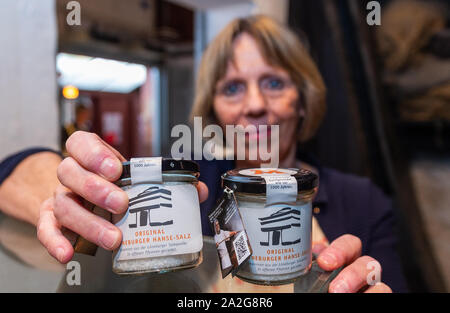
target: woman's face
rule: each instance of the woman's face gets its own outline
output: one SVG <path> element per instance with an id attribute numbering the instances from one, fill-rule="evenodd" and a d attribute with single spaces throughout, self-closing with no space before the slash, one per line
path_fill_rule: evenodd
<path id="1" fill-rule="evenodd" d="M 304 113 L 300 107 L 298 90 L 287 71 L 282 68 L 269 65 L 265 60 L 255 40 L 247 32 L 238 36 L 233 43 L 234 63 L 229 62 L 225 76 L 217 82 L 213 107 L 217 119 L 222 129 L 227 125 L 241 125 L 245 127 L 252 125 L 256 126 L 263 125 L 279 125 L 279 135 L 284 140 L 279 140 L 279 161 L 283 161 L 295 145 L 297 134 L 297 127 L 300 115 Z M 247 139 L 259 139 L 266 140 L 264 133 L 250 133 Z M 249 165 L 254 166 L 259 166 L 261 160 L 246 160 Z M 248 141 L 245 149 L 248 150 Z M 246 150 L 246 159 L 249 154 Z M 270 148 L 270 139 L 268 143 Z"/>
<path id="2" fill-rule="evenodd" d="M 218 221 L 216 221 L 215 224 L 215 230 L 216 234 L 219 234 L 220 232 L 220 226 Z"/>

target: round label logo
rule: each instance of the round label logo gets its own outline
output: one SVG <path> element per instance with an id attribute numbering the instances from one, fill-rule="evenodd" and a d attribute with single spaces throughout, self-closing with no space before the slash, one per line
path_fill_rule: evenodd
<path id="1" fill-rule="evenodd" d="M 298 172 L 297 171 L 288 169 L 270 168 L 253 168 L 251 169 L 247 169 L 241 170 L 240 169 L 239 174 L 249 176 L 258 176 L 277 175 L 294 175 Z"/>

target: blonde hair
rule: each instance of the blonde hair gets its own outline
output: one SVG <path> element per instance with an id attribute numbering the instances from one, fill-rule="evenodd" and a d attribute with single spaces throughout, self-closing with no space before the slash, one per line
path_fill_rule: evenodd
<path id="1" fill-rule="evenodd" d="M 314 62 L 304 46 L 293 32 L 266 16 L 260 15 L 236 19 L 229 23 L 210 44 L 203 55 L 197 75 L 195 98 L 191 115 L 191 119 L 196 116 L 202 116 L 204 125 L 217 123 L 213 107 L 214 96 L 217 82 L 225 75 L 229 61 L 233 61 L 233 41 L 240 34 L 247 33 L 255 39 L 266 61 L 273 66 L 278 66 L 287 71 L 298 89 L 305 109 L 305 117 L 298 137 L 300 141 L 306 141 L 314 135 L 320 124 L 326 111 L 325 98 L 326 89 L 322 78 Z"/>

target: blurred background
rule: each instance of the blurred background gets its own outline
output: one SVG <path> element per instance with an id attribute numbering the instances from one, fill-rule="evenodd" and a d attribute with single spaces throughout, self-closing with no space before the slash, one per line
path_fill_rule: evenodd
<path id="1" fill-rule="evenodd" d="M 394 199 L 399 223 L 398 232 L 400 239 L 399 250 L 411 292 L 450 291 L 450 15 L 447 1 L 429 0 L 399 0 L 381 1 L 381 26 L 369 26 L 366 19 L 368 1 L 253 0 L 78 0 L 81 10 L 80 25 L 68 25 L 67 18 L 70 11 L 67 0 L 2 0 L 0 7 L 0 158 L 20 149 L 38 145 L 64 150 L 65 139 L 78 128 L 95 132 L 127 157 L 169 155 L 171 146 L 170 131 L 174 124 L 187 124 L 192 103 L 195 72 L 203 51 L 213 37 L 233 18 L 255 14 L 266 14 L 291 27 L 307 45 L 323 76 L 328 90 L 327 99 L 328 111 L 317 136 L 301 148 L 313 152 L 324 165 L 346 172 L 369 177 Z M 7 290 L 30 290 L 51 291 L 60 276 L 37 273 L 25 267 L 18 267 L 8 251 L 8 231 L 0 232 L 2 275 L 15 272 L 9 269 L 16 268 L 27 279 L 37 276 L 34 283 L 10 283 Z"/>

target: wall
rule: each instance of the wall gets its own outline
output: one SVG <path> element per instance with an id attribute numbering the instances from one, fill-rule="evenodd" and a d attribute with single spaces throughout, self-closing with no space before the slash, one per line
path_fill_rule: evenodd
<path id="1" fill-rule="evenodd" d="M 0 15 L 0 132 L 0 159 L 13 152 L 23 148 L 37 145 L 58 148 L 58 139 L 59 135 L 55 57 L 57 40 L 55 9 L 54 0 L 42 0 L 38 1 L 26 0 L 2 0 Z"/>
<path id="2" fill-rule="evenodd" d="M 254 14 L 263 14 L 271 17 L 281 23 L 285 23 L 287 18 L 288 2 L 287 0 L 279 0 L 275 1 L 269 0 L 253 0 L 253 2 L 243 2 L 238 4 L 226 5 L 211 9 L 205 11 L 206 19 L 206 32 L 207 42 L 209 42 L 232 20 L 236 18 L 243 17 Z"/>

